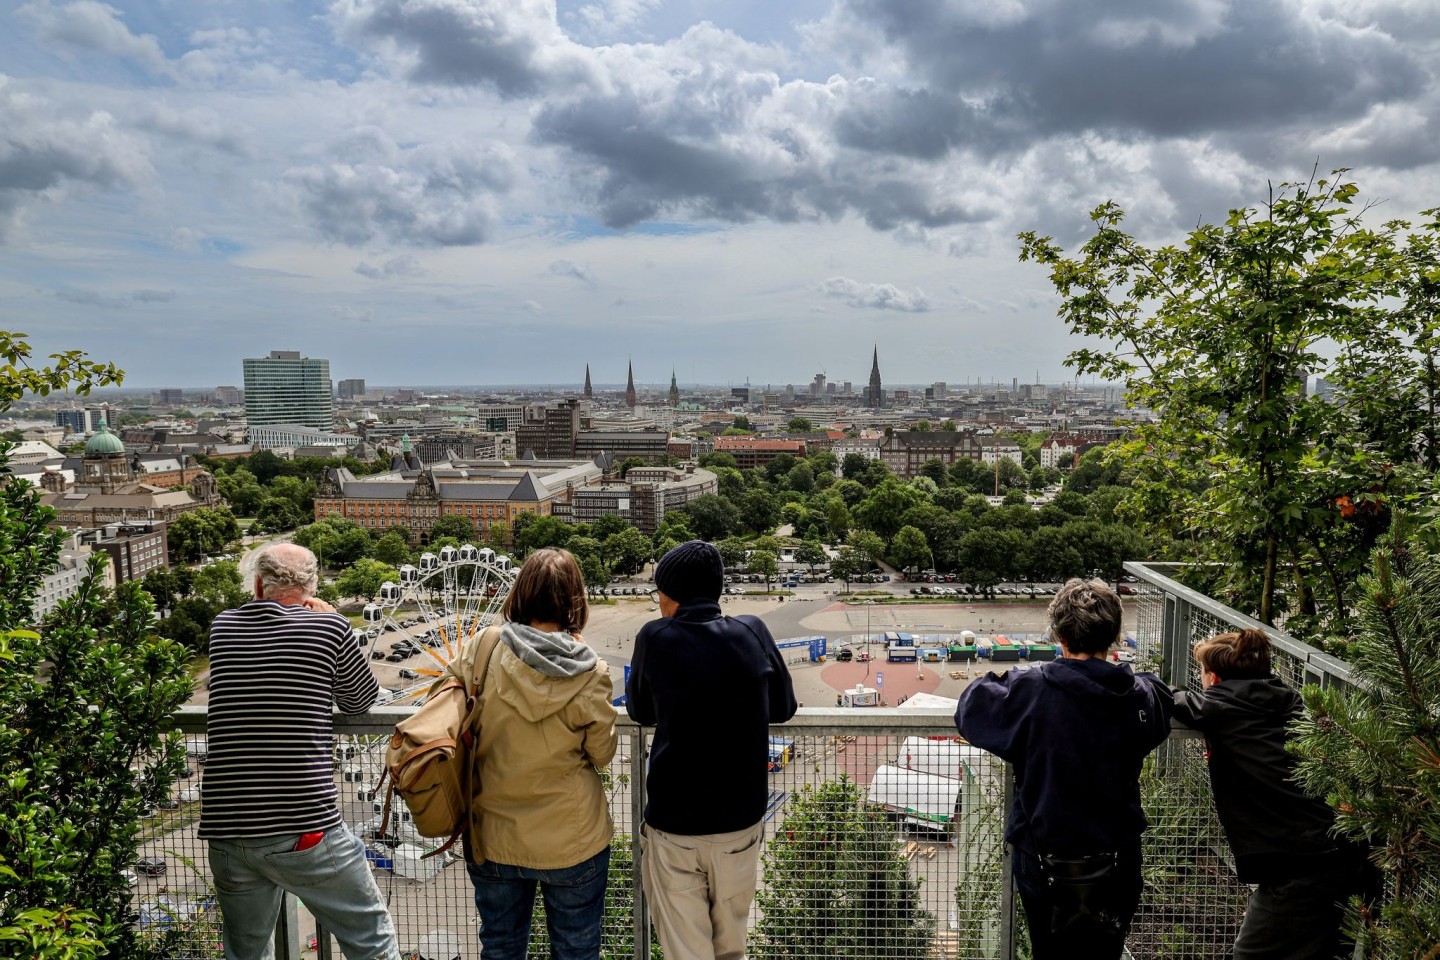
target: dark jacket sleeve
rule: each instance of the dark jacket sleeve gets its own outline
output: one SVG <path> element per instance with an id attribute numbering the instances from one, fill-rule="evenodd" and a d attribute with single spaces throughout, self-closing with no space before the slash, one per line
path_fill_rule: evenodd
<path id="1" fill-rule="evenodd" d="M 637 635 L 631 662 L 631 668 L 626 683 L 626 710 L 631 719 L 643 725 L 655 725 L 658 719 L 651 689 L 650 679 L 647 675 L 647 663 L 648 629 L 643 628 Z"/>
<path id="2" fill-rule="evenodd" d="M 767 692 L 769 721 L 773 723 L 784 723 L 793 717 L 798 707 L 793 688 L 793 681 L 773 636 L 763 621 L 753 615 L 734 618 L 742 623 L 756 636 L 771 673 Z"/>
<path id="3" fill-rule="evenodd" d="M 1177 721 L 1192 729 L 1203 731 L 1205 726 L 1204 717 L 1204 696 L 1184 689 L 1173 691 L 1171 700 L 1169 704 L 1172 718 Z"/>
<path id="4" fill-rule="evenodd" d="M 1013 762 L 1021 756 L 1025 750 L 1024 739 L 1023 707 L 1018 702 L 1010 681 L 1019 674 L 1008 672 L 1002 675 L 987 674 L 972 682 L 962 693 L 955 718 L 956 725 L 963 737 L 973 745 L 993 753 L 1007 761 Z"/>
<path id="5" fill-rule="evenodd" d="M 784 722 L 790 720 L 798 709 L 791 676 L 777 646 L 772 641 L 768 643 L 767 656 L 773 669 L 773 675 L 770 679 L 768 692 L 769 696 L 769 718 L 771 722 Z"/>
<path id="6" fill-rule="evenodd" d="M 1170 719 L 1174 704 L 1174 698 L 1169 687 L 1154 674 L 1146 672 L 1136 674 L 1137 682 L 1146 690 L 1151 706 L 1147 712 L 1146 741 L 1143 746 L 1146 754 L 1157 747 L 1168 738 L 1170 731 Z"/>

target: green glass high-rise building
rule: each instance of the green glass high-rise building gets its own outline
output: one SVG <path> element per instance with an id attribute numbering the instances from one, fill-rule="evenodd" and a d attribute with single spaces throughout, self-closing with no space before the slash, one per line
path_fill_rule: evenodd
<path id="1" fill-rule="evenodd" d="M 301 357 L 298 351 L 271 351 L 268 357 L 243 359 L 246 416 L 250 425 L 288 424 L 308 426 L 324 431 L 332 431 L 334 427 L 334 400 L 328 360 Z"/>

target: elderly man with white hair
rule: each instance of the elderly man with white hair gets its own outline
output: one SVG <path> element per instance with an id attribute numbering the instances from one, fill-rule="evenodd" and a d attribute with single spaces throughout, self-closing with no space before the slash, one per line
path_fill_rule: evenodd
<path id="1" fill-rule="evenodd" d="M 399 955 L 394 926 L 365 858 L 363 845 L 341 818 L 333 775 L 332 704 L 346 714 L 362 713 L 375 703 L 380 688 L 348 620 L 315 596 L 319 567 L 311 551 L 287 542 L 263 548 L 254 558 L 256 600 L 220 614 L 211 627 L 207 765 L 202 783 L 202 813 L 199 835 L 208 842 L 209 861 L 225 926 L 224 949 L 227 960 L 260 960 L 269 956 L 283 891 L 293 892 L 337 939 L 349 960 L 397 960 Z"/>

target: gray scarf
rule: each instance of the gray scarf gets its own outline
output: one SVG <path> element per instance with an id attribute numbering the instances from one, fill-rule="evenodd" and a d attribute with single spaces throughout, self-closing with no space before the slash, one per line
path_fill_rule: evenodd
<path id="1" fill-rule="evenodd" d="M 566 632 L 547 633 L 525 624 L 505 623 L 500 636 L 517 658 L 543 675 L 553 677 L 567 677 L 576 676 L 594 668 L 598 658 L 594 650 L 585 644 L 576 641 Z"/>

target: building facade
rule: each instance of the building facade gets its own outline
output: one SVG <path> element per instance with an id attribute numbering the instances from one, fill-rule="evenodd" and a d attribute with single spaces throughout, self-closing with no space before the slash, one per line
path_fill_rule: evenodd
<path id="1" fill-rule="evenodd" d="M 362 442 L 362 438 L 355 434 L 340 434 L 296 423 L 251 425 L 249 429 L 249 441 L 257 449 L 270 449 L 280 447 L 317 446 L 340 447 L 354 447 Z"/>
<path id="2" fill-rule="evenodd" d="M 246 417 L 251 428 L 274 424 L 306 426 L 325 433 L 334 430 L 334 400 L 328 360 L 305 358 L 295 351 L 272 351 L 267 358 L 244 358 L 243 363 Z"/>
<path id="3" fill-rule="evenodd" d="M 710 471 L 697 468 L 635 467 L 628 472 L 624 480 L 602 481 L 576 488 L 566 505 L 556 507 L 555 515 L 577 522 L 591 523 L 603 516 L 618 516 L 631 522 L 647 536 L 651 536 L 658 530 L 669 511 L 682 508 L 697 497 L 718 492 L 718 478 Z"/>
<path id="4" fill-rule="evenodd" d="M 881 441 L 877 448 L 879 457 L 895 475 L 907 479 L 919 476 L 923 465 L 931 459 L 937 459 L 949 466 L 960 459 L 981 460 L 980 443 L 973 431 L 896 431 Z"/>
<path id="5" fill-rule="evenodd" d="M 773 440 L 734 436 L 728 437 L 721 436 L 716 439 L 714 451 L 726 453 L 735 458 L 738 467 L 742 469 L 763 466 L 782 454 L 803 458 L 807 453 L 806 443 L 802 440 Z"/>
<path id="6" fill-rule="evenodd" d="M 169 569 L 168 556 L 167 523 L 162 520 L 130 520 L 80 532 L 79 540 L 91 550 L 105 552 L 108 556 L 112 582 L 116 584 L 141 580 L 151 571 Z"/>

